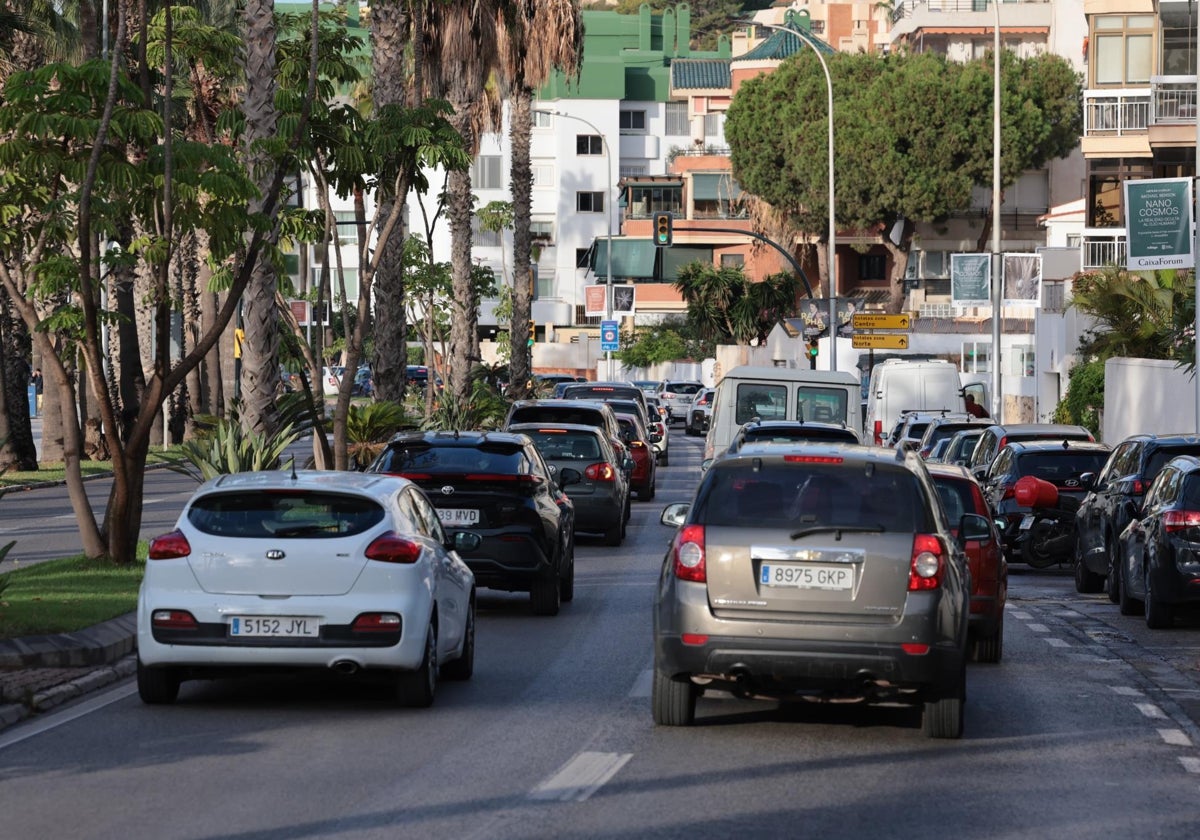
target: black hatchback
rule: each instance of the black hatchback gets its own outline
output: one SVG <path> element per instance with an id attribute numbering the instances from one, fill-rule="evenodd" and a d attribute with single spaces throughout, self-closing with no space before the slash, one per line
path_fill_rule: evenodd
<path id="1" fill-rule="evenodd" d="M 1080 593 L 1093 593 L 1105 588 L 1111 601 L 1117 603 L 1119 596 L 1119 576 L 1121 569 L 1118 552 L 1118 538 L 1136 514 L 1148 488 L 1165 465 L 1180 455 L 1200 455 L 1200 436 L 1189 434 L 1156 435 L 1142 434 L 1129 437 L 1116 446 L 1084 499 L 1076 516 L 1077 535 L 1077 555 L 1075 565 L 1075 586 Z"/>
<path id="2" fill-rule="evenodd" d="M 558 487 L 581 480 L 578 470 L 562 469 L 556 482 L 532 440 L 525 434 L 470 431 L 399 432 L 367 471 L 402 476 L 419 485 L 431 501 L 449 538 L 457 531 L 475 532 L 483 539 L 479 547 L 459 554 L 475 576 L 477 585 L 505 591 L 530 592 L 533 612 L 540 615 L 557 615 L 561 601 L 570 601 L 573 596 L 574 566 L 574 508 Z"/>

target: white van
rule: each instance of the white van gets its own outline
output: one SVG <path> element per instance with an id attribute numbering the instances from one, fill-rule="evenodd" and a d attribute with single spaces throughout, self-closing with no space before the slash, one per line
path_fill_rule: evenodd
<path id="1" fill-rule="evenodd" d="M 914 361 L 892 358 L 878 364 L 872 369 L 865 405 L 864 441 L 882 445 L 903 413 L 913 411 L 966 413 L 964 394 L 971 393 L 978 404 L 986 407 L 988 403 L 986 385 L 980 382 L 969 384 L 965 389 L 958 370 L 954 363 L 946 360 L 930 360 Z"/>
<path id="2" fill-rule="evenodd" d="M 718 382 L 704 452 L 705 460 L 722 454 L 740 427 L 751 420 L 797 420 L 841 423 L 856 431 L 860 430 L 860 385 L 857 377 L 849 371 L 827 371 L 759 366 L 739 366 L 733 368 Z"/>

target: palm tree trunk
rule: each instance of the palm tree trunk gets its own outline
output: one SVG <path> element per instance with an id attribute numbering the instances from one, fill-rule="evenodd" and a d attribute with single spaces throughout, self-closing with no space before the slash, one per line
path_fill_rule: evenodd
<path id="1" fill-rule="evenodd" d="M 515 91 L 511 103 L 511 189 L 513 210 L 514 264 L 513 309 L 510 326 L 509 396 L 515 399 L 524 394 L 526 384 L 532 374 L 532 349 L 528 344 L 528 329 L 532 321 L 533 277 L 531 266 L 531 241 L 530 232 L 532 176 L 530 154 L 533 90 L 521 84 Z"/>
<path id="2" fill-rule="evenodd" d="M 31 428 L 28 395 L 30 379 L 30 367 L 27 361 L 29 350 L 29 337 L 23 322 L 13 314 L 5 289 L 0 288 L 0 358 L 4 359 L 0 367 L 0 469 L 10 468 L 25 471 L 34 471 L 38 468 L 36 447 Z"/>

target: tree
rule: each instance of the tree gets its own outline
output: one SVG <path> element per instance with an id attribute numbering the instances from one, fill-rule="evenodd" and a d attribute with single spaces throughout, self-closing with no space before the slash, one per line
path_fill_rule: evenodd
<path id="1" fill-rule="evenodd" d="M 1117 356 L 1192 361 L 1190 346 L 1181 339 L 1192 330 L 1194 290 L 1191 273 L 1166 270 L 1147 272 L 1132 272 L 1113 266 L 1079 274 L 1073 280 L 1071 305 L 1096 320 L 1096 326 L 1083 335 L 1077 352 L 1082 357 L 1103 360 Z"/>
<path id="2" fill-rule="evenodd" d="M 695 328 L 700 339 L 718 344 L 747 344 L 754 340 L 763 341 L 780 319 L 794 313 L 801 291 L 801 282 L 790 273 L 779 273 L 756 282 L 746 276 L 741 266 L 724 266 L 718 269 L 710 264 L 697 261 L 681 267 L 674 285 L 688 306 L 688 321 Z"/>
<path id="3" fill-rule="evenodd" d="M 623 348 L 614 355 L 624 366 L 634 368 L 646 368 L 659 363 L 688 358 L 697 358 L 712 354 L 698 351 L 699 342 L 686 339 L 683 333 L 691 331 L 687 322 L 676 319 L 670 322 L 637 328 L 629 332 L 622 341 Z"/>

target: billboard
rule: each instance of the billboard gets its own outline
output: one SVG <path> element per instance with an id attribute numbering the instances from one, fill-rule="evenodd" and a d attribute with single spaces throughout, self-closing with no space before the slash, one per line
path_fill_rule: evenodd
<path id="1" fill-rule="evenodd" d="M 1192 227 L 1192 182 L 1190 178 L 1128 180 L 1124 182 L 1126 233 L 1126 267 L 1132 271 L 1146 271 L 1160 269 L 1192 268 L 1195 264 Z"/>

